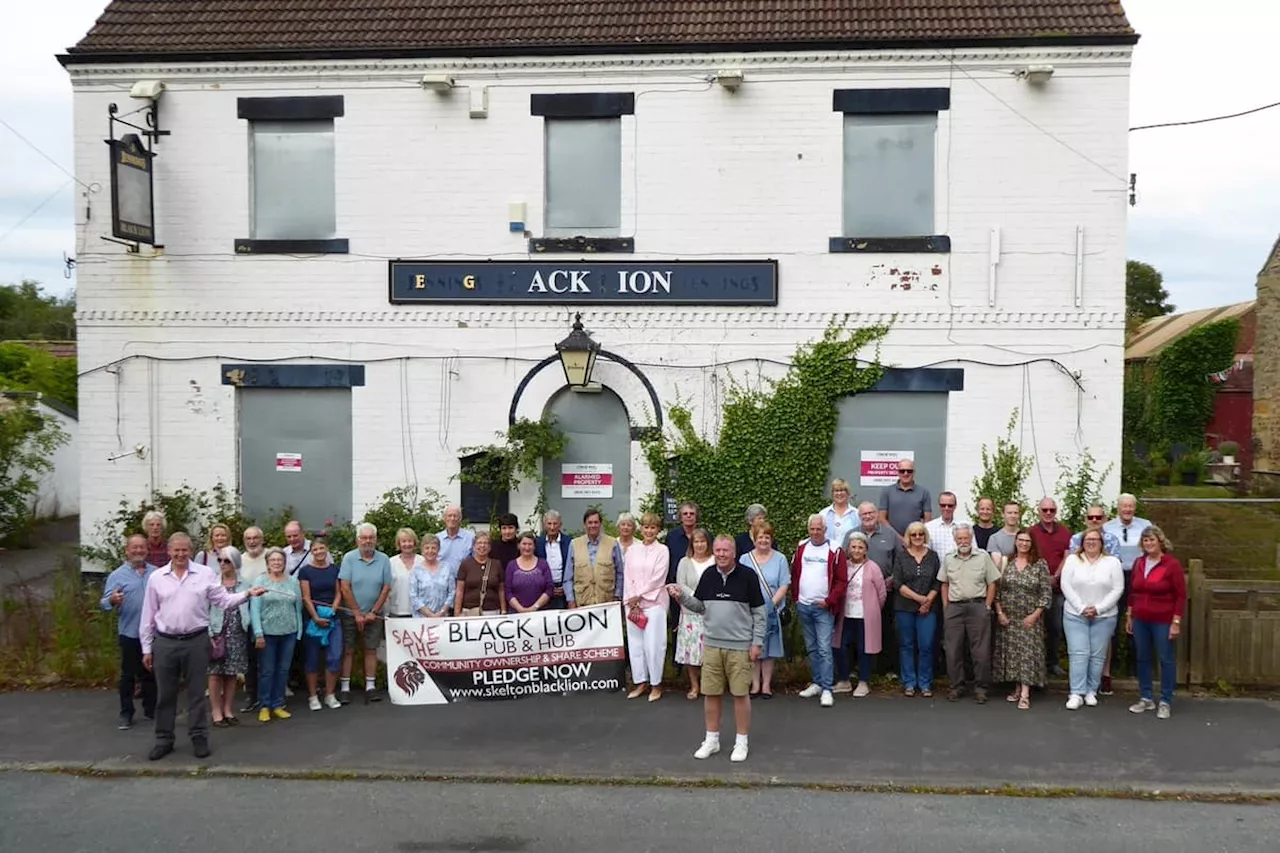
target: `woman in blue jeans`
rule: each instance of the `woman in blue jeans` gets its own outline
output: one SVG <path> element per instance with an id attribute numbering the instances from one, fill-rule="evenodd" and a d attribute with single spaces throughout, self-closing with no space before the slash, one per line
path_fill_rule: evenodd
<path id="1" fill-rule="evenodd" d="M 927 529 L 923 523 L 915 522 L 908 526 L 905 535 L 906 547 L 895 552 L 890 590 L 897 592 L 893 596 L 895 622 L 899 644 L 900 670 L 905 697 L 915 696 L 917 689 L 922 697 L 933 696 L 933 662 L 937 619 L 935 610 L 941 587 L 938 578 L 940 563 L 937 553 L 930 548 Z"/>
<path id="2" fill-rule="evenodd" d="M 286 556 L 281 548 L 271 548 L 266 551 L 267 574 L 255 581 L 254 586 L 266 589 L 266 593 L 251 600 L 250 611 L 259 663 L 259 722 L 267 722 L 273 717 L 286 720 L 291 716 L 284 706 L 286 682 L 295 647 L 302 634 L 302 597 L 298 580 L 286 573 Z"/>
<path id="3" fill-rule="evenodd" d="M 1156 709 L 1157 720 L 1170 718 L 1176 678 L 1175 643 L 1180 634 L 1187 596 L 1185 573 L 1179 561 L 1171 554 L 1172 546 L 1159 527 L 1150 524 L 1142 533 L 1140 540 L 1142 555 L 1135 560 L 1130 572 L 1132 584 L 1126 621 L 1126 631 L 1134 637 L 1140 698 L 1129 710 L 1134 714 Z M 1160 664 L 1160 688 L 1159 705 L 1154 701 L 1153 684 L 1153 652 Z"/>
<path id="4" fill-rule="evenodd" d="M 1098 704 L 1097 694 L 1100 685 L 1108 647 L 1115 632 L 1119 600 L 1124 590 L 1123 570 L 1118 559 L 1105 553 L 1103 536 L 1101 530 L 1086 530 L 1077 551 L 1068 555 L 1064 561 L 1061 576 L 1061 585 L 1064 598 L 1064 631 L 1068 645 L 1070 693 L 1066 706 L 1069 710 L 1077 710 L 1082 704 L 1092 707 Z"/>

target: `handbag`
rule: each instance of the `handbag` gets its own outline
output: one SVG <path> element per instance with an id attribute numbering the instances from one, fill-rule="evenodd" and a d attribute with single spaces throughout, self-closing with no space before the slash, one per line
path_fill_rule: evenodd
<path id="1" fill-rule="evenodd" d="M 627 619 L 642 630 L 645 629 L 648 623 L 648 618 L 639 606 L 634 606 L 628 610 Z"/>
<path id="2" fill-rule="evenodd" d="M 222 631 L 210 637 L 210 653 L 209 657 L 211 661 L 216 662 L 224 660 L 226 656 L 226 627 L 225 622 Z"/>
<path id="3" fill-rule="evenodd" d="M 479 606 L 474 608 L 462 608 L 461 615 L 465 617 L 483 615 L 483 606 L 487 592 L 487 586 L 492 560 L 486 559 L 482 574 L 482 582 L 479 601 Z"/>
<path id="4" fill-rule="evenodd" d="M 754 568 L 757 575 L 766 592 L 767 597 L 772 600 L 774 592 L 768 582 L 755 559 L 753 551 L 748 553 Z M 785 601 L 781 608 L 774 608 L 777 614 L 782 627 L 786 627 L 791 623 L 792 617 L 792 613 L 790 608 Z"/>

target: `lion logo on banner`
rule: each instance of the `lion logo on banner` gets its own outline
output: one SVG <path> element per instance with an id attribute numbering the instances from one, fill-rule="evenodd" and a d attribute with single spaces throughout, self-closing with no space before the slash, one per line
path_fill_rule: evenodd
<path id="1" fill-rule="evenodd" d="M 412 697 L 416 692 L 426 681 L 426 674 L 416 661 L 410 660 L 401 664 L 394 673 L 394 680 L 398 687 L 407 695 Z"/>

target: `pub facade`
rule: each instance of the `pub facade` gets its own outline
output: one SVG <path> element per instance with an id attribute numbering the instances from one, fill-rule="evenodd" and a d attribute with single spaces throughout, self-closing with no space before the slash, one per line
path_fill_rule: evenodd
<path id="1" fill-rule="evenodd" d="M 77 179 L 92 188 L 77 221 L 83 532 L 128 498 L 220 482 L 239 490 L 251 513 L 292 505 L 307 525 L 356 516 L 393 486 L 426 486 L 458 501 L 466 448 L 489 443 L 514 420 L 552 414 L 571 441 L 567 454 L 543 471 L 549 499 L 577 529 L 582 508 L 634 509 L 654 485 L 640 446 L 677 403 L 714 439 L 727 389 L 779 377 L 797 348 L 836 325 L 892 324 L 878 358 L 893 370 L 874 391 L 843 401 L 831 475 L 848 478 L 861 499 L 878 495 L 885 459 L 913 455 L 922 484 L 967 495 L 983 443 L 991 446 L 1016 408 L 1021 440 L 1039 459 L 1028 488 L 1052 490 L 1058 462 L 1086 448 L 1119 471 L 1122 383 L 1129 70 L 1136 37 L 1116 2 L 1024 2 L 1018 14 L 985 15 L 981 4 L 917 3 L 922 13 L 803 1 L 760 21 L 741 4 L 421 2 L 409 18 L 388 0 L 334 0 L 300 18 L 283 4 L 228 0 L 222 4 L 112 2 L 86 38 L 61 57 L 74 89 Z M 509 496 L 510 509 L 525 518 L 536 500 L 534 486 Z M 580 359 L 571 343 L 584 337 L 596 347 Z"/>

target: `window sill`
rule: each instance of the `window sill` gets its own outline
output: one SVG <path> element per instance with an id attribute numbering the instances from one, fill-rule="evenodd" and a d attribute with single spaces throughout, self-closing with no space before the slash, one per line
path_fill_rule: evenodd
<path id="1" fill-rule="evenodd" d="M 530 238 L 528 246 L 530 253 L 537 254 L 560 253 L 585 253 L 589 254 L 602 253 L 627 254 L 635 253 L 635 240 L 630 237 L 598 237 L 576 236 L 574 237 L 554 237 Z"/>
<path id="2" fill-rule="evenodd" d="M 346 238 L 312 240 L 263 240 L 247 239 L 236 239 L 234 245 L 235 255 L 286 254 L 345 254 L 349 252 L 348 242 Z"/>
<path id="3" fill-rule="evenodd" d="M 833 237 L 829 239 L 829 253 L 926 253 L 945 254 L 951 251 L 950 237 L 946 235 L 895 237 Z"/>

